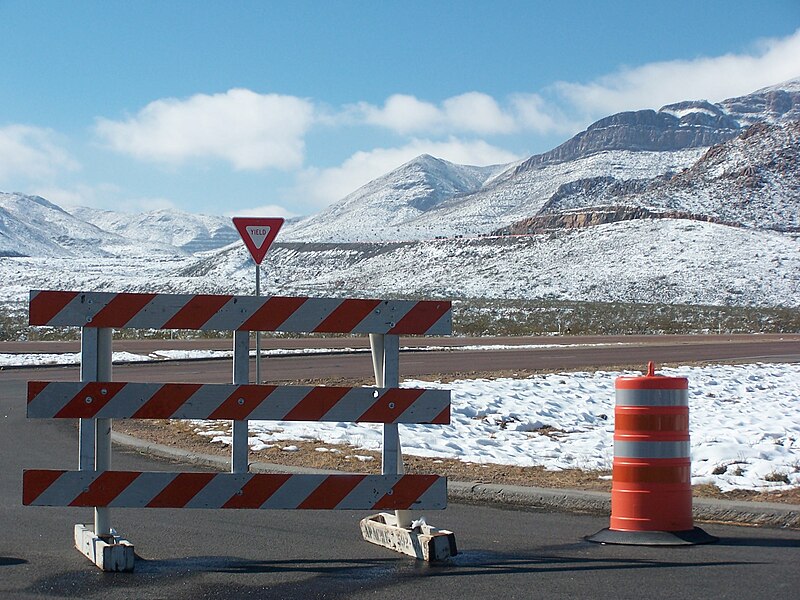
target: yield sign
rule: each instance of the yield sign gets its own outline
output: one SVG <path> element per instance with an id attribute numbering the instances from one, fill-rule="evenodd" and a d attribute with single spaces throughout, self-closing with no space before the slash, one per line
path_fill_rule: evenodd
<path id="1" fill-rule="evenodd" d="M 238 231 L 255 262 L 260 265 L 264 258 L 266 253 L 284 222 L 284 218 L 233 217 L 232 221 Z"/>

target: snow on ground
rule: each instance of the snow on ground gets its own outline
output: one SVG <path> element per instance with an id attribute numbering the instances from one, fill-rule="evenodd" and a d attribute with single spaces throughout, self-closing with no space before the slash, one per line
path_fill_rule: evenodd
<path id="1" fill-rule="evenodd" d="M 451 426 L 400 426 L 403 452 L 420 456 L 457 459 L 478 464 L 542 465 L 553 470 L 572 468 L 607 470 L 613 465 L 614 381 L 618 376 L 634 374 L 602 371 L 539 375 L 527 379 L 461 380 L 445 385 L 412 380 L 404 382 L 404 387 L 452 388 Z M 716 484 L 720 489 L 778 489 L 800 485 L 800 364 L 754 364 L 731 366 L 688 367 L 659 370 L 660 374 L 688 378 L 690 389 L 690 427 L 692 442 L 692 482 Z M 250 445 L 255 449 L 286 445 L 294 440 L 319 441 L 321 448 L 326 444 L 347 444 L 359 449 L 380 451 L 382 441 L 380 425 L 340 423 L 329 424 L 250 421 Z M 230 436 L 211 422 L 197 422 L 197 431 L 220 443 L 230 444 Z"/>
<path id="2" fill-rule="evenodd" d="M 407 380 L 402 386 L 452 389 L 451 425 L 445 426 L 400 426 L 403 452 L 419 456 L 456 459 L 479 464 L 540 465 L 552 470 L 575 468 L 587 470 L 610 470 L 613 458 L 614 406 L 614 381 L 618 376 L 637 374 L 601 371 L 545 374 L 524 379 L 460 380 L 446 384 Z M 800 486 L 800 364 L 752 364 L 660 369 L 659 374 L 689 378 L 690 427 L 692 447 L 692 483 L 711 483 L 725 491 L 733 489 L 778 489 Z M 298 450 L 290 441 L 319 441 L 319 451 L 331 451 L 324 444 L 346 444 L 358 449 L 380 451 L 382 442 L 381 426 L 369 424 L 250 421 L 250 445 L 254 450 L 278 446 L 287 451 Z M 78 364 L 80 354 L 32 355 L 0 355 L 0 366 L 29 366 L 53 363 Z M 230 357 L 231 352 L 207 351 L 199 352 L 161 351 L 149 356 L 115 352 L 114 361 L 126 362 L 178 358 Z M 213 442 L 231 444 L 231 436 L 214 421 L 197 421 L 196 430 Z M 295 351 L 277 349 L 263 352 L 281 354 Z M 365 350 L 341 348 L 337 352 Z"/>

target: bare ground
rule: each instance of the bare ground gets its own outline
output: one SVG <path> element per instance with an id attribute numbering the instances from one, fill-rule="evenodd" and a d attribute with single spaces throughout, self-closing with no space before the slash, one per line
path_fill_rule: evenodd
<path id="1" fill-rule="evenodd" d="M 404 455 L 404 467 L 406 473 L 433 473 L 446 476 L 453 481 L 529 486 L 548 488 L 611 491 L 611 471 L 587 471 L 576 469 L 549 471 L 542 467 L 519 467 L 511 465 L 467 463 L 454 459 L 436 459 Z M 379 473 L 381 468 L 380 453 L 316 441 L 295 441 L 281 444 L 277 447 L 256 451 L 250 450 L 250 461 L 358 473 Z M 115 429 L 141 439 L 198 453 L 230 456 L 230 447 L 217 443 L 211 443 L 208 437 L 197 434 L 190 422 L 175 420 L 146 421 L 142 420 L 122 420 L 114 422 Z M 716 486 L 706 484 L 693 486 L 693 496 L 742 501 L 770 502 L 800 505 L 800 488 L 775 492 L 761 492 L 749 490 L 720 491 Z M 496 378 L 505 377 L 524 378 L 543 372 L 538 370 L 522 371 L 483 372 L 471 371 L 423 378 L 433 381 L 449 382 L 457 379 Z M 272 384 L 360 386 L 373 385 L 372 381 L 341 378 L 337 379 L 290 381 L 280 380 L 264 382 Z M 607 370 L 620 370 L 637 367 L 633 365 L 608 365 Z M 230 426 L 228 421 L 219 421 L 219 430 Z M 294 451 L 281 450 L 289 446 L 297 447 Z M 318 451 L 322 447 L 329 451 Z"/>
<path id="2" fill-rule="evenodd" d="M 406 473 L 435 473 L 456 481 L 585 490 L 611 491 L 610 471 L 585 471 L 577 469 L 550 471 L 540 467 L 520 467 L 509 465 L 468 463 L 453 459 L 436 459 L 404 455 L 404 464 Z M 355 473 L 380 473 L 381 460 L 380 453 L 317 441 L 295 441 L 283 443 L 278 447 L 256 451 L 250 450 L 250 462 L 261 462 Z M 230 447 L 219 443 L 211 443 L 208 437 L 196 434 L 192 423 L 178 420 L 165 421 L 121 420 L 114 423 L 115 429 L 141 439 L 198 453 L 230 457 Z M 720 499 L 800 504 L 800 488 L 778 492 L 759 492 L 748 490 L 738 490 L 724 493 L 712 485 L 693 486 L 693 496 Z M 228 422 L 220 422 L 220 430 L 229 427 Z M 294 451 L 285 451 L 280 448 L 295 447 Z M 323 447 L 328 451 L 318 451 Z"/>

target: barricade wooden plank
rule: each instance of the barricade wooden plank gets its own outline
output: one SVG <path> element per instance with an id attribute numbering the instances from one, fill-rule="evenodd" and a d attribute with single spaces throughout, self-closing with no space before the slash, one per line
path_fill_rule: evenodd
<path id="1" fill-rule="evenodd" d="M 147 508 L 213 508 L 367 510 L 397 509 L 439 510 L 446 508 L 447 488 L 446 478 L 434 475 L 371 475 L 355 474 L 313 475 L 233 473 L 200 473 L 40 470 L 26 470 L 23 474 L 23 500 L 25 505 L 44 506 Z"/>
<path id="2" fill-rule="evenodd" d="M 262 297 L 246 296 L 179 294 L 151 294 L 63 291 L 31 291 L 29 321 L 30 325 L 130 328 L 269 331 L 293 332 L 362 333 L 409 335 L 449 335 L 452 330 L 451 301 L 387 300 L 266 296 Z"/>
<path id="3" fill-rule="evenodd" d="M 448 424 L 450 420 L 450 391 L 413 388 L 334 387 L 215 384 L 100 382 L 55 382 L 29 381 L 28 385 L 27 416 L 33 418 L 185 419 L 214 419 L 431 424 Z"/>

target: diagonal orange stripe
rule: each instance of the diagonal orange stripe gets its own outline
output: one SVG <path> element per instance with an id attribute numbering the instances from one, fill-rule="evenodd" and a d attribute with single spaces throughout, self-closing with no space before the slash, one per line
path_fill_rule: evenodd
<path id="1" fill-rule="evenodd" d="M 130 417 L 134 419 L 168 419 L 203 385 L 199 384 L 172 384 L 168 383 L 161 386 L 157 392 Z"/>
<path id="2" fill-rule="evenodd" d="M 366 412 L 354 421 L 359 422 L 393 423 L 426 391 L 422 389 L 407 389 L 393 388 L 387 390 Z"/>
<path id="3" fill-rule="evenodd" d="M 78 507 L 82 506 L 87 507 L 103 507 L 107 506 L 141 474 L 139 472 L 117 471 L 104 471 L 90 484 L 88 490 L 78 495 L 68 506 Z"/>
<path id="4" fill-rule="evenodd" d="M 91 327 L 123 327 L 151 301 L 157 294 L 151 294 L 119 293 L 105 306 L 97 313 L 87 325 Z"/>
<path id="5" fill-rule="evenodd" d="M 314 332 L 337 333 L 350 333 L 374 309 L 381 304 L 381 300 L 355 299 L 344 299 L 342 303 L 325 318 L 314 330 Z"/>
<path id="6" fill-rule="evenodd" d="M 333 475 L 327 477 L 298 507 L 298 509 L 335 509 L 338 505 L 367 475 Z"/>
<path id="7" fill-rule="evenodd" d="M 440 477 L 436 475 L 404 475 L 393 488 L 391 494 L 384 495 L 372 508 L 377 509 L 409 509 Z"/>
<path id="8" fill-rule="evenodd" d="M 64 291 L 41 291 L 35 297 L 31 299 L 29 309 L 29 325 L 46 325 L 77 296 L 80 292 Z"/>
<path id="9" fill-rule="evenodd" d="M 353 388 L 345 387 L 315 387 L 292 409 L 280 420 L 295 421 L 318 421 L 349 392 Z"/>
<path id="10" fill-rule="evenodd" d="M 448 405 L 437 417 L 430 421 L 430 424 L 438 424 L 447 425 L 451 423 L 451 406 Z"/>
<path id="11" fill-rule="evenodd" d="M 121 390 L 125 387 L 126 383 L 120 382 L 89 382 L 81 388 L 79 392 L 52 417 L 55 418 L 94 418 L 97 413 Z"/>
<path id="12" fill-rule="evenodd" d="M 424 334 L 444 316 L 451 308 L 451 303 L 447 301 L 435 302 L 437 301 L 420 301 L 387 333 L 392 334 Z"/>
<path id="13" fill-rule="evenodd" d="M 174 315 L 174 316 L 161 326 L 162 329 L 199 329 L 233 297 L 232 295 L 196 295 Z"/>
<path id="14" fill-rule="evenodd" d="M 221 419 L 244 420 L 275 390 L 277 386 L 259 385 L 239 385 L 234 392 L 207 417 L 209 419 Z"/>
<path id="15" fill-rule="evenodd" d="M 38 395 L 42 393 L 47 386 L 48 386 L 49 382 L 35 381 L 28 381 L 27 390 L 27 403 L 30 404 Z"/>
<path id="16" fill-rule="evenodd" d="M 275 331 L 308 299 L 303 297 L 298 298 L 290 297 L 271 297 L 266 300 L 262 306 L 253 313 L 251 317 L 244 322 L 237 330 L 244 331 Z"/>
<path id="17" fill-rule="evenodd" d="M 234 494 L 221 508 L 250 508 L 255 509 L 259 508 L 287 481 L 293 476 L 289 474 L 255 474 L 242 488 L 240 493 Z"/>
<path id="18" fill-rule="evenodd" d="M 27 506 L 30 505 L 66 471 L 62 470 L 25 470 L 23 473 L 23 505 Z"/>
<path id="19" fill-rule="evenodd" d="M 147 504 L 146 508 L 182 508 L 193 498 L 215 477 L 215 473 L 180 473 L 166 486 Z"/>

